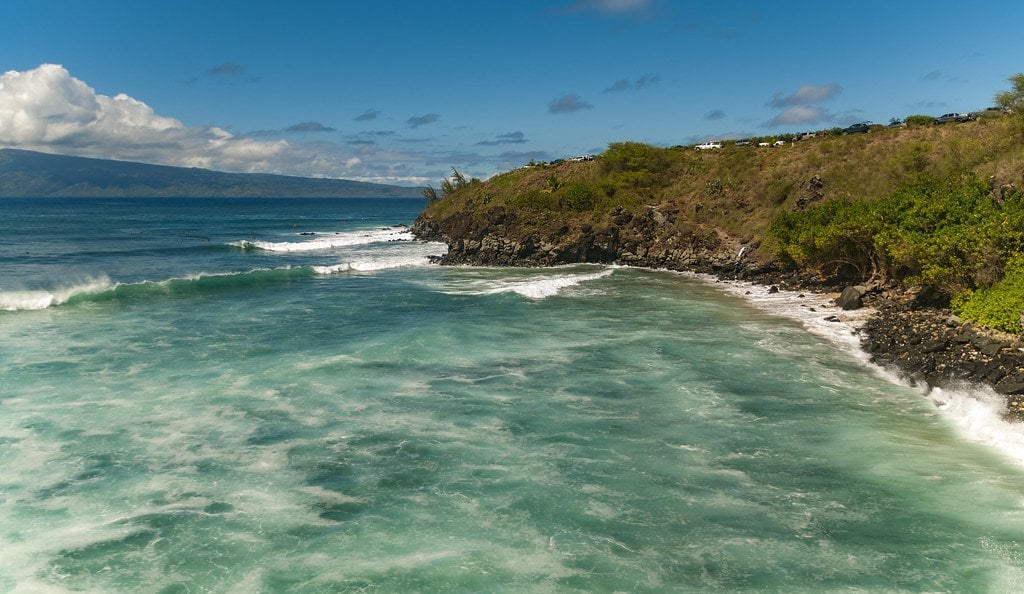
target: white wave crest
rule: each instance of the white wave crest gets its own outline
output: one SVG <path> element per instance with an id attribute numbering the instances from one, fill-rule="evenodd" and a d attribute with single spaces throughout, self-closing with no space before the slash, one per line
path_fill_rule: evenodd
<path id="1" fill-rule="evenodd" d="M 360 261 L 347 262 L 331 265 L 314 266 L 313 269 L 317 274 L 326 275 L 351 271 L 362 272 L 368 272 L 402 267 L 425 266 L 430 264 L 430 259 L 425 256 L 407 256 L 405 257 L 379 258 Z"/>
<path id="2" fill-rule="evenodd" d="M 1003 416 L 1006 406 L 1006 399 L 987 386 L 963 385 L 955 388 L 933 388 L 928 392 L 928 396 L 942 414 L 953 423 L 962 434 L 972 441 L 983 444 L 998 450 L 1020 464 L 1024 464 L 1024 435 L 1019 424 L 1007 421 Z"/>
<path id="3" fill-rule="evenodd" d="M 463 291 L 447 291 L 451 294 L 492 295 L 506 293 L 515 293 L 530 299 L 539 300 L 556 295 L 564 289 L 589 281 L 600 279 L 612 274 L 615 269 L 605 269 L 594 273 L 577 273 L 553 275 L 542 275 L 534 276 L 524 280 L 514 280 L 488 281 L 484 283 L 484 288 L 475 288 Z"/>
<path id="4" fill-rule="evenodd" d="M 87 280 L 79 284 L 67 288 L 51 291 L 35 290 L 0 292 L 0 310 L 13 311 L 40 310 L 65 303 L 76 295 L 103 292 L 116 286 L 107 277 Z"/>
<path id="5" fill-rule="evenodd" d="M 245 249 L 255 249 L 273 252 L 301 252 L 326 250 L 341 247 L 355 246 L 398 241 L 410 241 L 414 239 L 412 233 L 404 229 L 385 228 L 384 229 L 341 232 L 325 236 L 316 235 L 314 239 L 294 242 L 275 242 L 243 240 L 227 244 Z"/>
<path id="6" fill-rule="evenodd" d="M 348 272 L 370 272 L 395 268 L 427 266 L 431 264 L 431 257 L 443 254 L 447 248 L 446 244 L 435 242 L 409 242 L 398 245 L 374 246 L 353 251 L 351 259 L 337 264 L 313 266 L 313 270 L 318 274 L 327 275 Z"/>

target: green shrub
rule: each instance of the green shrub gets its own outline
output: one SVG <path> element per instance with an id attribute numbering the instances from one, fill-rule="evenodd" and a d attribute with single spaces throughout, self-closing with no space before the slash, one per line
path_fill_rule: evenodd
<path id="1" fill-rule="evenodd" d="M 992 263 L 1006 262 L 1010 256 L 1024 248 L 1024 199 L 1015 194 L 1006 200 L 1002 208 L 996 207 L 987 186 L 973 174 L 955 174 L 942 178 L 923 175 L 884 198 L 871 202 L 836 200 L 820 203 L 804 211 L 779 214 L 769 225 L 768 236 L 784 262 L 830 275 L 859 276 L 862 280 L 879 276 L 902 282 L 929 285 L 951 297 L 992 281 Z"/>
<path id="2" fill-rule="evenodd" d="M 904 120 L 908 127 L 917 127 L 921 126 L 932 125 L 934 120 L 934 116 L 922 115 L 912 115 L 905 118 Z"/>
<path id="3" fill-rule="evenodd" d="M 1019 334 L 1024 332 L 1021 323 L 1021 316 L 1024 311 L 1024 254 L 1017 254 L 1010 259 L 1005 268 L 1003 279 L 991 286 L 961 293 L 952 300 L 951 306 L 954 312 L 962 318 L 993 328 L 1007 332 Z"/>
<path id="4" fill-rule="evenodd" d="M 579 212 L 591 210 L 597 205 L 601 197 L 599 190 L 594 184 L 584 183 L 573 183 L 565 186 L 557 192 L 558 201 L 561 206 L 567 209 Z"/>
<path id="5" fill-rule="evenodd" d="M 531 190 L 516 195 L 509 200 L 509 204 L 515 207 L 520 207 L 543 211 L 557 210 L 559 206 L 558 198 L 553 194 L 536 190 Z"/>

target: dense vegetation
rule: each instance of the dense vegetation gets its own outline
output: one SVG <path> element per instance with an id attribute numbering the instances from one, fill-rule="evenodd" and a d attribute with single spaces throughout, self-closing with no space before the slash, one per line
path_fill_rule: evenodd
<path id="1" fill-rule="evenodd" d="M 999 198 L 972 172 L 954 172 L 942 178 L 923 173 L 880 200 L 864 201 L 836 200 L 815 205 L 803 211 L 779 213 L 770 223 L 768 236 L 783 263 L 835 276 L 856 279 L 882 279 L 929 287 L 951 300 L 955 311 L 967 318 L 1003 330 L 1021 333 L 1020 316 L 1024 308 L 1024 263 L 1019 254 L 1024 247 L 1024 194 L 1009 187 Z"/>
<path id="2" fill-rule="evenodd" d="M 1024 75 L 1010 79 L 1016 88 L 997 96 L 997 103 L 1014 114 L 989 109 L 976 121 L 935 125 L 930 116 L 910 116 L 902 126 L 874 126 L 869 133 L 838 135 L 831 131 L 776 147 L 740 146 L 725 140 L 721 149 L 697 150 L 690 146 L 662 148 L 631 142 L 614 143 L 593 159 L 530 165 L 483 181 L 455 178 L 424 214 L 439 220 L 463 212 L 483 222 L 496 212 L 517 212 L 517 231 L 564 240 L 566 229 L 609 228 L 625 215 L 641 218 L 657 213 L 657 240 L 714 231 L 755 246 L 758 259 L 837 279 L 860 282 L 873 280 L 926 287 L 963 317 L 1002 330 L 1020 332 L 1024 294 L 1024 193 Z"/>

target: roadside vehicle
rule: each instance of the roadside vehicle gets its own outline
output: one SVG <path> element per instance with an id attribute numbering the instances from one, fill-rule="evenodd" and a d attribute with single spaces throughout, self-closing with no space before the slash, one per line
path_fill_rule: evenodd
<path id="1" fill-rule="evenodd" d="M 697 150 L 718 149 L 722 148 L 722 143 L 718 141 L 707 141 L 696 146 Z"/>
<path id="2" fill-rule="evenodd" d="M 946 113 L 934 119 L 932 123 L 939 124 L 953 122 L 963 122 L 972 121 L 976 119 L 973 115 L 966 113 Z"/>
<path id="3" fill-rule="evenodd" d="M 871 122 L 864 122 L 856 123 L 842 130 L 844 134 L 862 133 L 866 133 L 870 131 Z"/>

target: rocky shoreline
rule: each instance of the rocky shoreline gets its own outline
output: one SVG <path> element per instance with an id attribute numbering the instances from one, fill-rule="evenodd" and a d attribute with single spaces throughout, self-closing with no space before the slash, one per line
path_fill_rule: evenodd
<path id="1" fill-rule="evenodd" d="M 724 280 L 741 280 L 765 286 L 767 290 L 785 290 L 841 294 L 836 303 L 847 310 L 867 305 L 875 311 L 860 330 L 861 344 L 874 363 L 892 369 L 912 383 L 938 388 L 966 383 L 987 385 L 1006 398 L 1005 418 L 1024 422 L 1024 339 L 994 332 L 957 319 L 948 309 L 929 301 L 924 295 L 894 287 L 848 286 L 833 279 L 821 279 L 777 269 L 772 263 L 759 263 L 743 254 L 757 248 L 756 243 L 741 241 L 715 229 L 696 229 L 689 236 L 658 237 L 658 219 L 666 216 L 653 210 L 640 220 L 617 213 L 611 224 L 597 230 L 588 224 L 570 230 L 566 224 L 547 236 L 536 234 L 519 235 L 514 213 L 492 213 L 483 221 L 465 216 L 439 223 L 421 216 L 411 229 L 418 239 L 446 242 L 449 252 L 438 259 L 438 263 L 498 266 L 547 266 L 576 263 L 614 263 L 641 267 L 713 274 Z"/>

